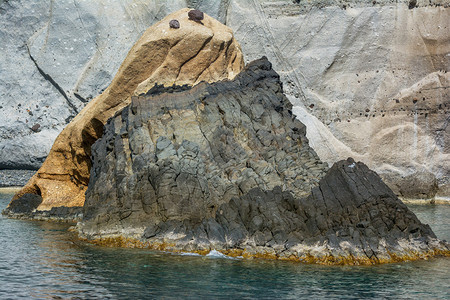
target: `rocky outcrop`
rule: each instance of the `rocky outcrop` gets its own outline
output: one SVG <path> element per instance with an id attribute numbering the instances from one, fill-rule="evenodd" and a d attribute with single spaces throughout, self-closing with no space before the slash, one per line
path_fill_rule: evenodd
<path id="1" fill-rule="evenodd" d="M 195 252 L 204 254 L 214 250 L 233 256 L 275 258 L 329 264 L 370 264 L 422 258 L 435 255 L 450 255 L 449 245 L 436 239 L 429 226 L 422 224 L 381 180 L 379 176 L 362 163 L 351 160 L 337 162 L 329 171 L 309 146 L 304 125 L 291 113 L 292 106 L 284 94 L 278 74 L 273 71 L 269 62 L 264 58 L 249 64 L 234 80 L 188 87 L 154 88 L 144 95 L 133 97 L 131 104 L 108 121 L 104 136 L 93 145 L 93 165 L 81 222 L 77 226 L 80 236 L 94 243 L 119 246 L 146 247 L 162 250 Z"/>
<path id="2" fill-rule="evenodd" d="M 31 170 L 0 170 L 0 187 L 13 187 L 15 186 L 20 187 L 25 185 L 35 173 L 35 171 Z"/>
<path id="3" fill-rule="evenodd" d="M 0 56 L 2 71 L 0 78 L 0 168 L 40 168 L 56 136 L 69 121 L 92 99 L 108 86 L 131 47 L 148 27 L 172 12 L 185 7 L 200 9 L 233 29 L 246 54 L 247 62 L 266 55 L 280 74 L 289 100 L 294 104 L 294 112 L 308 128 L 307 134 L 311 144 L 323 161 L 331 163 L 351 156 L 363 161 L 385 178 L 391 189 L 403 184 L 402 177 L 415 176 L 428 180 L 430 173 L 436 178 L 439 195 L 449 197 L 449 157 L 448 144 L 443 137 L 448 131 L 448 110 L 449 32 L 448 28 L 449 6 L 446 0 L 415 1 L 403 0 L 362 1 L 358 0 L 309 1 L 233 0 L 187 1 L 183 0 L 163 1 L 58 1 L 50 4 L 40 1 L 0 1 L 0 13 L 3 21 L 0 25 L 1 50 L 9 55 Z M 432 196 L 429 190 L 418 190 L 414 197 Z M 398 98 L 411 92 L 411 101 Z M 431 80 L 434 86 L 420 85 Z M 31 129 L 40 124 L 39 133 Z M 418 98 L 416 105 L 411 106 L 413 98 Z M 427 187 L 427 182 L 421 182 L 421 186 Z"/>
<path id="4" fill-rule="evenodd" d="M 112 82 L 102 94 L 88 103 L 74 119 L 68 124 L 55 141 L 51 150 L 43 165 L 23 189 L 15 195 L 13 202 L 26 194 L 36 194 L 44 199 L 37 209 L 46 210 L 60 206 L 82 206 L 84 202 L 84 195 L 89 181 L 91 146 L 103 133 L 103 125 L 114 113 L 129 104 L 133 94 L 145 93 L 157 83 L 162 85 L 183 84 L 194 85 L 202 81 L 211 82 L 223 79 L 232 79 L 243 67 L 243 57 L 239 46 L 233 37 L 232 30 L 206 15 L 201 23 L 190 20 L 188 15 L 189 9 L 183 9 L 170 15 L 146 30 L 142 36 L 132 48 L 122 64 Z M 180 24 L 180 29 L 170 28 L 169 21 L 176 18 Z"/>
<path id="5" fill-rule="evenodd" d="M 145 224 L 150 219 L 160 221 L 168 217 L 178 219 L 193 218 L 200 220 L 215 213 L 218 206 L 257 187 L 267 190 L 280 185 L 300 196 L 306 196 L 324 175 L 327 168 L 308 145 L 305 135 L 305 126 L 295 119 L 291 110 L 292 106 L 283 94 L 279 77 L 265 58 L 248 66 L 244 74 L 238 75 L 234 81 L 219 82 L 213 85 L 201 84 L 185 91 L 183 87 L 167 89 L 156 87 L 146 95 L 133 97 L 131 105 L 108 122 L 104 137 L 93 146 L 93 166 L 84 208 L 85 213 L 83 231 L 116 234 L 122 230 L 117 228 L 118 221 L 127 230 L 142 230 L 135 224 Z M 105 220 L 96 228 L 97 220 Z"/>
<path id="6" fill-rule="evenodd" d="M 422 224 L 417 218 L 395 195 L 381 180 L 379 176 L 362 163 L 349 159 L 335 164 L 307 198 L 295 198 L 293 194 L 278 187 L 271 190 L 253 189 L 244 195 L 220 206 L 213 218 L 176 220 L 172 219 L 149 225 L 145 230 L 141 239 L 146 246 L 173 251 L 190 251 L 204 253 L 214 250 L 234 256 L 273 258 L 327 264 L 372 264 L 411 260 L 437 255 L 450 255 L 450 245 L 438 240 L 428 225 Z"/>

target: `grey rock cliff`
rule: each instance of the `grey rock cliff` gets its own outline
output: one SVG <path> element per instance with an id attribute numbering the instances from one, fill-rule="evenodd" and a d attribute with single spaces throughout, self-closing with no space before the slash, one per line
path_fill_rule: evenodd
<path id="1" fill-rule="evenodd" d="M 308 128 L 307 134 L 311 145 L 322 160 L 332 163 L 350 156 L 362 161 L 381 174 L 396 193 L 410 197 L 433 197 L 436 193 L 449 198 L 448 100 L 449 96 L 449 3 L 444 0 L 418 1 L 291 1 L 250 0 L 172 1 L 62 1 L 51 2 L 12 0 L 0 2 L 2 51 L 9 54 L 0 57 L 0 168 L 36 168 L 40 166 L 57 134 L 85 103 L 100 93 L 109 83 L 129 49 L 146 28 L 167 14 L 186 6 L 199 9 L 232 27 L 249 61 L 265 55 L 273 62 L 275 70 L 280 73 L 288 97 L 294 106 L 293 111 Z M 409 181 L 402 178 L 419 177 L 422 188 L 413 193 L 405 192 Z M 40 124 L 39 133 L 31 130 L 36 124 Z"/>
<path id="2" fill-rule="evenodd" d="M 136 245 L 164 250 L 197 252 L 217 250 L 227 254 L 248 257 L 264 257 L 336 264 L 368 264 L 420 258 L 439 254 L 450 255 L 449 245 L 436 239 L 429 226 L 422 224 L 382 181 L 379 176 L 362 163 L 357 163 L 351 159 L 337 163 L 329 170 L 309 146 L 304 125 L 292 116 L 292 106 L 283 93 L 282 85 L 267 58 L 251 62 L 234 80 L 208 84 L 200 84 L 193 88 L 181 87 L 164 88 L 156 86 L 149 92 L 133 98 L 131 105 L 109 120 L 103 136 L 92 147 L 93 163 L 82 219 L 77 226 L 80 236 L 95 242 L 108 244 L 115 240 L 129 240 Z"/>
<path id="3" fill-rule="evenodd" d="M 235 34 L 249 60 L 262 54 L 267 56 L 281 76 L 288 97 L 294 106 L 294 112 L 308 128 L 307 134 L 310 143 L 322 160 L 332 163 L 350 156 L 362 161 L 382 175 L 397 194 L 408 197 L 433 197 L 437 190 L 427 189 L 436 181 L 439 190 L 445 190 L 450 178 L 450 159 L 448 139 L 449 102 L 450 60 L 449 28 L 450 10 L 448 1 L 429 2 L 417 0 L 415 6 L 405 1 L 296 1 L 239 1 L 231 1 L 227 24 L 235 29 Z M 403 177 L 419 177 L 421 189 L 415 189 L 414 193 L 404 192 L 408 187 Z"/>

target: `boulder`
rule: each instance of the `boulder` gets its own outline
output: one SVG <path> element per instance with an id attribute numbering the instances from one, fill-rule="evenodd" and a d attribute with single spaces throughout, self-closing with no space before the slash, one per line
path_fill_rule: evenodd
<path id="1" fill-rule="evenodd" d="M 164 85 L 182 84 L 195 85 L 202 81 L 211 82 L 223 79 L 232 79 L 243 67 L 243 59 L 239 44 L 235 41 L 231 29 L 206 15 L 201 23 L 190 20 L 188 15 L 189 9 L 183 9 L 168 16 L 146 30 L 142 36 L 131 49 L 108 88 L 99 96 L 88 103 L 57 137 L 49 154 L 42 166 L 22 190 L 15 195 L 13 202 L 28 193 L 39 195 L 43 200 L 37 209 L 46 210 L 60 206 L 82 206 L 84 202 L 84 195 L 89 181 L 91 146 L 103 133 L 103 126 L 110 117 L 130 103 L 131 96 L 145 93 L 157 83 Z M 171 19 L 177 19 L 181 25 L 179 29 L 172 29 L 169 24 Z"/>
<path id="2" fill-rule="evenodd" d="M 94 243 L 112 246 L 144 247 L 175 252 L 185 251 L 205 254 L 212 250 L 233 256 L 274 258 L 328 264 L 372 264 L 424 258 L 435 255 L 450 255 L 450 245 L 438 240 L 428 225 L 422 224 L 383 182 L 379 176 L 362 163 L 350 159 L 336 163 L 329 169 L 308 144 L 305 127 L 292 113 L 292 106 L 284 95 L 280 78 L 266 58 L 251 62 L 234 80 L 194 86 L 155 87 L 145 94 L 132 97 L 132 103 L 108 121 L 104 135 L 92 147 L 93 165 L 82 218 L 77 227 L 80 237 Z"/>

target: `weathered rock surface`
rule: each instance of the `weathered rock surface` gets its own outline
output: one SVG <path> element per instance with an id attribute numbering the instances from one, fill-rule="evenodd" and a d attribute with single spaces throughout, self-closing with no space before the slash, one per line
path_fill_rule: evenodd
<path id="1" fill-rule="evenodd" d="M 226 24 L 236 29 L 235 33 L 248 59 L 263 54 L 267 56 L 281 76 L 289 99 L 294 104 L 294 112 L 307 127 L 310 143 L 322 160 L 331 163 L 350 156 L 362 161 L 385 178 L 392 188 L 404 183 L 403 177 L 414 176 L 427 179 L 429 174 L 433 174 L 441 190 L 450 180 L 450 154 L 448 140 L 442 138 L 449 134 L 448 121 L 449 117 L 450 35 L 449 25 L 450 10 L 448 1 L 427 2 L 417 1 L 412 7 L 408 1 L 301 1 L 297 4 L 292 1 L 242 1 L 236 0 L 231 2 Z M 425 190 L 416 189 L 415 195 L 398 193 L 403 196 L 423 197 L 430 194 L 426 181 L 420 184 Z"/>
<path id="2" fill-rule="evenodd" d="M 130 51 L 118 71 L 112 82 L 102 94 L 87 104 L 59 135 L 43 165 L 23 189 L 15 195 L 13 201 L 28 193 L 39 195 L 43 200 L 37 209 L 46 210 L 60 206 L 82 206 L 84 202 L 84 195 L 89 181 L 91 145 L 102 135 L 104 123 L 117 111 L 129 104 L 133 94 L 145 93 L 157 83 L 165 85 L 180 84 L 194 85 L 202 81 L 211 82 L 223 79 L 232 79 L 243 67 L 243 57 L 239 46 L 233 37 L 232 30 L 205 14 L 202 24 L 188 19 L 189 9 L 183 9 L 170 15 L 146 30 Z M 178 19 L 181 25 L 179 29 L 170 28 L 169 23 L 171 19 Z"/>
<path id="3" fill-rule="evenodd" d="M 109 121 L 104 137 L 93 146 L 93 167 L 85 204 L 84 231 L 117 233 L 118 222 L 128 230 L 141 229 L 138 225 L 150 219 L 158 220 L 166 215 L 176 219 L 194 218 L 200 220 L 215 213 L 218 206 L 257 187 L 267 190 L 280 185 L 299 196 L 306 196 L 324 175 L 327 168 L 308 145 L 305 135 L 305 128 L 292 114 L 291 105 L 283 94 L 278 74 L 274 72 L 266 59 L 262 59 L 247 66 L 245 73 L 237 76 L 235 80 L 222 82 L 213 85 L 201 84 L 185 91 L 183 87 L 164 89 L 156 87 L 146 95 L 134 97 L 131 105 Z M 100 228 L 96 228 L 97 220 L 106 220 L 99 223 Z"/>
<path id="4" fill-rule="evenodd" d="M 104 136 L 93 145 L 93 165 L 81 222 L 77 226 L 80 236 L 93 242 L 110 245 L 147 247 L 162 250 L 206 253 L 213 249 L 232 256 L 263 257 L 335 264 L 371 264 L 421 258 L 439 254 L 450 255 L 449 245 L 438 240 L 428 225 L 422 224 L 381 180 L 379 176 L 362 163 L 351 160 L 337 162 L 329 171 L 309 146 L 304 126 L 292 114 L 292 106 L 284 95 L 278 74 L 273 71 L 269 62 L 264 58 L 249 64 L 234 80 L 188 87 L 154 88 L 145 95 L 133 97 L 131 104 L 108 121 Z"/>
<path id="5" fill-rule="evenodd" d="M 9 54 L 0 57 L 0 168 L 39 168 L 58 133 L 86 104 L 108 86 L 130 48 L 148 27 L 172 12 L 187 7 L 199 9 L 231 27 L 243 48 L 247 61 L 266 55 L 274 64 L 274 69 L 280 73 L 289 99 L 294 105 L 294 112 L 308 128 L 307 134 L 311 144 L 322 160 L 332 163 L 351 156 L 363 161 L 383 176 L 391 188 L 402 183 L 402 178 L 415 174 L 426 180 L 431 173 L 436 177 L 439 195 L 450 197 L 448 137 L 448 108 L 449 34 L 449 4 L 447 0 L 413 1 L 378 0 L 374 1 L 342 0 L 322 1 L 263 0 L 153 1 L 76 1 L 61 0 L 50 4 L 40 1 L 11 0 L 0 2 L 0 13 L 3 21 L 0 25 L 1 50 Z M 39 123 L 41 132 L 35 132 L 30 128 Z M 398 99 L 411 91 L 411 99 Z M 421 197 L 429 192 L 421 189 L 416 196 Z M 431 82 L 432 86 L 421 85 L 424 81 Z M 420 101 L 409 107 L 415 97 Z"/>
<path id="6" fill-rule="evenodd" d="M 15 186 L 20 187 L 25 185 L 35 173 L 35 171 L 31 170 L 9 170 L 5 169 L 7 170 L 0 170 L 0 187 L 13 187 Z"/>
<path id="7" fill-rule="evenodd" d="M 307 198 L 296 198 L 288 191 L 284 191 L 279 187 L 265 191 L 259 188 L 254 188 L 244 195 L 220 206 L 214 217 L 201 220 L 192 219 L 178 220 L 171 219 L 147 226 L 142 237 L 148 247 L 163 248 L 167 250 L 207 252 L 213 249 L 228 254 L 249 257 L 262 257 L 331 264 L 374 264 L 422 258 L 435 255 L 450 255 L 450 244 L 438 240 L 428 225 L 422 224 L 416 217 L 381 180 L 379 176 L 362 163 L 349 159 L 336 163 Z"/>

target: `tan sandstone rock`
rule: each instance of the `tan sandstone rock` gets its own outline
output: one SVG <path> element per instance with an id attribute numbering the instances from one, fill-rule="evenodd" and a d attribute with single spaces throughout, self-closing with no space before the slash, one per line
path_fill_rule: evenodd
<path id="1" fill-rule="evenodd" d="M 37 209 L 46 210 L 60 206 L 80 206 L 84 204 L 85 193 L 89 179 L 91 163 L 90 158 L 92 144 L 102 135 L 105 122 L 118 111 L 130 103 L 132 94 L 145 93 L 157 83 L 166 85 L 179 84 L 194 85 L 202 81 L 212 82 L 224 79 L 231 79 L 240 72 L 244 65 L 241 49 L 234 37 L 231 29 L 205 14 L 203 22 L 196 22 L 188 19 L 189 9 L 183 9 L 168 16 L 146 30 L 129 52 L 109 87 L 100 95 L 90 102 L 57 137 L 47 158 L 42 166 L 22 190 L 16 194 L 13 201 L 28 193 L 42 195 L 43 201 Z M 174 19 L 179 20 L 180 28 L 170 28 L 169 22 Z"/>

